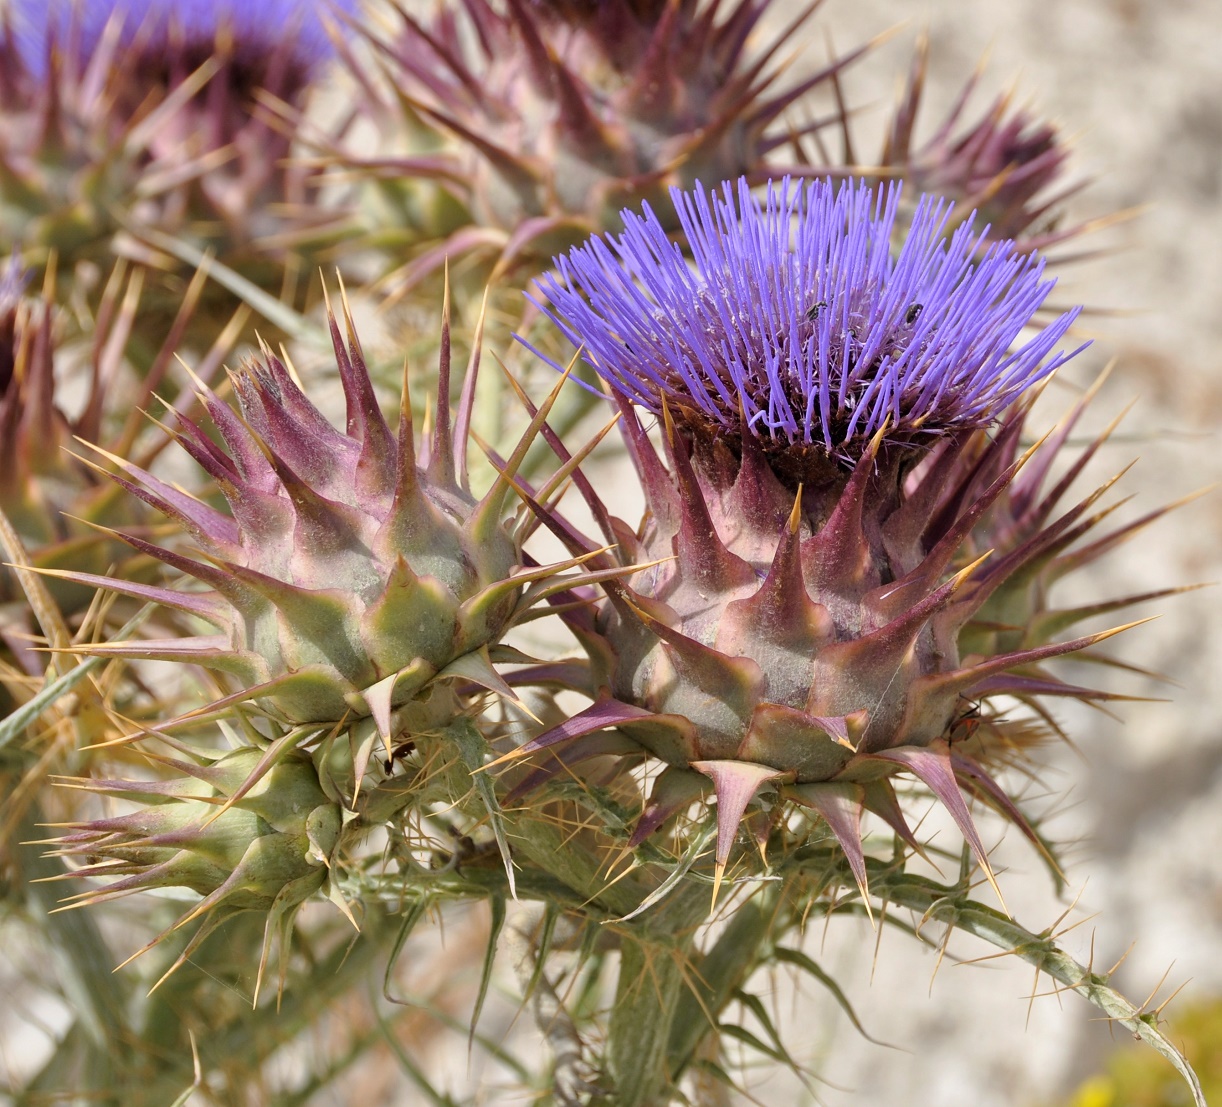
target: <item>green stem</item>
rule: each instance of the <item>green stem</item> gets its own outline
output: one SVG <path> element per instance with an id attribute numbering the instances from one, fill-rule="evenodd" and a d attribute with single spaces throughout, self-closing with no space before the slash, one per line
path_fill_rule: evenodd
<path id="1" fill-rule="evenodd" d="M 1052 932 L 1032 933 L 995 909 L 969 899 L 967 885 L 948 886 L 880 864 L 870 864 L 870 889 L 878 898 L 921 914 L 921 926 L 931 918 L 977 937 L 1025 961 L 1084 998 L 1171 1062 L 1189 1087 L 1196 1107 L 1205 1107 L 1205 1098 L 1199 1080 L 1185 1057 L 1158 1028 L 1158 1012 L 1137 1007 L 1109 985 L 1108 976 L 1094 972 L 1060 949 Z"/>
<path id="2" fill-rule="evenodd" d="M 692 952 L 696 930 L 709 914 L 708 885 L 689 884 L 677 890 L 652 911 L 648 931 L 641 925 L 627 925 L 622 930 L 619 977 L 609 1029 L 608 1061 L 615 1088 L 614 1107 L 660 1107 L 670 1101 L 669 1090 L 677 1076 L 668 1044 L 677 1026 L 676 1014 L 692 993 Z M 658 941 L 660 935 L 668 936 L 668 942 Z"/>
<path id="3" fill-rule="evenodd" d="M 690 986 L 681 995 L 667 1043 L 668 1066 L 676 1079 L 691 1061 L 705 1036 L 716 1031 L 720 1014 L 761 961 L 774 934 L 778 933 L 777 917 L 781 902 L 781 890 L 776 884 L 769 884 L 738 908 L 713 948 L 692 967 Z"/>

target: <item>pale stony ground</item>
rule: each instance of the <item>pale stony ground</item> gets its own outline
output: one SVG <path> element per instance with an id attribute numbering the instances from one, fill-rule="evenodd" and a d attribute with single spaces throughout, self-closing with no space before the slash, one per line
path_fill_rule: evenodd
<path id="1" fill-rule="evenodd" d="M 977 102 L 983 112 L 992 93 L 1014 85 L 1019 100 L 1059 122 L 1075 142 L 1077 172 L 1095 181 L 1070 207 L 1080 218 L 1148 204 L 1141 217 L 1089 240 L 1112 249 L 1106 258 L 1067 270 L 1056 299 L 1114 309 L 1086 324 L 1098 341 L 1068 376 L 1072 385 L 1086 382 L 1113 355 L 1119 364 L 1096 405 L 1098 425 L 1135 400 L 1122 434 L 1095 471 L 1100 480 L 1135 457 L 1141 460 L 1120 486 L 1134 496 L 1129 518 L 1222 478 L 1218 423 L 1222 397 L 1222 68 L 1216 50 L 1222 34 L 1222 5 L 1186 0 L 1015 0 L 1011 2 L 832 0 L 824 17 L 841 49 L 903 19 L 909 27 L 855 70 L 847 85 L 853 102 L 889 102 L 916 33 L 926 26 L 932 43 L 930 106 L 945 106 L 986 50 L 990 57 Z M 1071 895 L 1082 894 L 1069 922 L 1093 916 L 1064 939 L 1070 950 L 1106 969 L 1134 945 L 1115 982 L 1138 1003 L 1169 973 L 1161 997 L 1188 980 L 1188 992 L 1222 991 L 1222 700 L 1219 681 L 1221 593 L 1215 588 L 1138 609 L 1163 618 L 1119 641 L 1118 656 L 1176 677 L 1179 687 L 1111 676 L 1114 690 L 1169 698 L 1171 702 L 1119 704 L 1117 720 L 1086 710 L 1061 711 L 1084 756 L 1053 750 L 1044 782 L 1062 800 L 1053 832 L 1076 845 L 1068 852 Z M 873 936 L 848 923 L 829 932 L 821 945 L 825 967 L 836 970 L 870 1033 L 902 1048 L 887 1051 L 862 1040 L 825 998 L 810 1001 L 820 1014 L 818 1033 L 789 1032 L 794 1051 L 819 1058 L 820 1100 L 830 1105 L 875 1104 L 897 1107 L 1027 1107 L 1069 1090 L 1127 1036 L 1094 1019 L 1095 1010 L 1076 997 L 1051 998 L 1046 978 L 1027 1018 L 1033 972 L 1012 958 L 974 966 L 943 965 L 931 987 L 935 958 L 898 933 L 885 934 L 871 984 Z M 1220 578 L 1222 502 L 1217 492 L 1175 514 L 1062 587 L 1059 604 Z M 1068 905 L 1055 902 L 1037 859 L 1012 834 L 997 856 L 1013 868 L 1002 882 L 1017 920 L 1036 932 L 1054 923 Z M 802 1102 L 799 1091 L 779 1081 L 755 1092 L 768 1102 Z M 966 958 L 991 952 L 966 939 L 951 946 Z M 1049 417 L 1071 397 L 1066 388 L 1050 392 Z M 791 1028 L 817 1025 L 800 1006 L 788 1021 Z"/>

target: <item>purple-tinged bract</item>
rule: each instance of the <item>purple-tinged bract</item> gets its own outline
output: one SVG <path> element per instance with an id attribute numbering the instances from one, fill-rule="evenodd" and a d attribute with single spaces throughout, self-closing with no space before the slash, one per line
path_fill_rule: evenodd
<path id="1" fill-rule="evenodd" d="M 874 190 L 862 184 L 772 183 L 761 201 L 743 179 L 715 194 L 671 192 L 694 263 L 690 264 L 648 205 L 643 216 L 625 212 L 625 233 L 596 238 L 556 260 L 557 272 L 541 282 L 552 306 L 546 309 L 604 379 L 636 404 L 658 414 L 665 403 L 690 432 L 758 438 L 766 451 L 807 444 L 851 462 L 880 431 L 890 443 L 927 444 L 954 430 L 987 425 L 1019 395 L 1073 355 L 1056 351 L 1078 312 L 1068 312 L 1019 345 L 1052 287 L 1041 259 L 1016 253 L 1011 242 L 987 244 L 987 230 L 972 219 L 952 224 L 953 203 L 922 196 L 903 242 L 895 247 L 902 185 Z"/>

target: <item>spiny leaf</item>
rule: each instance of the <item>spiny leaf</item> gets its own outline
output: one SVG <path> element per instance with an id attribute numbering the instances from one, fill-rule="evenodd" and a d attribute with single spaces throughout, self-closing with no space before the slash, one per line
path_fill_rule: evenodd
<path id="1" fill-rule="evenodd" d="M 871 1036 L 863 1027 L 854 1009 L 841 988 L 832 977 L 828 974 L 811 958 L 800 950 L 787 947 L 777 947 L 774 952 L 774 957 L 778 962 L 791 964 L 813 977 L 829 991 L 859 1033 L 870 1042 L 883 1046 L 887 1044 Z"/>
<path id="2" fill-rule="evenodd" d="M 1171 1062 L 1191 1090 L 1195 1107 L 1207 1107 L 1202 1087 L 1188 1060 L 1160 1031 L 1153 1016 L 1144 1013 L 1109 985 L 1106 977 L 1093 972 L 1059 948 L 1051 936 L 1033 934 L 992 908 L 968 899 L 960 891 L 911 874 L 891 872 L 870 877 L 876 894 L 883 894 L 893 903 L 922 913 L 924 917 L 937 919 L 1014 954 L 1083 997 Z"/>
<path id="3" fill-rule="evenodd" d="M 626 922 L 640 915 L 662 899 L 683 880 L 695 862 L 713 840 L 717 832 L 716 822 L 711 822 L 701 829 L 700 833 L 694 836 L 682 858 L 665 880 L 632 911 L 615 921 Z"/>
<path id="4" fill-rule="evenodd" d="M 485 741 L 469 718 L 462 717 L 449 727 L 448 732 L 455 742 L 470 774 L 473 785 L 487 809 L 494 836 L 504 864 L 511 895 L 516 901 L 517 895 L 512 856 L 505 833 L 500 807 L 495 795 L 493 782 L 487 773 L 478 771 L 484 767 Z"/>
<path id="5" fill-rule="evenodd" d="M 478 993 L 471 1017 L 468 1038 L 468 1050 L 469 1058 L 474 1045 L 476 1031 L 491 979 L 499 936 L 505 922 L 506 914 L 506 902 L 503 896 L 494 896 L 490 898 L 491 916 L 491 927 L 482 969 Z"/>

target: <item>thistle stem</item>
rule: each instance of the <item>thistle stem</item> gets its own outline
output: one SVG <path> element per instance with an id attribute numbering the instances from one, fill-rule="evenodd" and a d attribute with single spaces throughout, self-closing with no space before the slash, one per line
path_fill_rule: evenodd
<path id="1" fill-rule="evenodd" d="M 781 905 L 781 890 L 776 884 L 769 884 L 738 908 L 716 943 L 698 962 L 691 973 L 691 985 L 681 993 L 666 1048 L 669 1071 L 677 1079 L 691 1061 L 705 1036 L 717 1030 L 717 1019 L 736 991 L 740 989 L 763 958 L 771 938 L 784 930 L 776 925 L 778 910 Z"/>
<path id="2" fill-rule="evenodd" d="M 670 934 L 672 943 L 664 946 L 637 927 L 627 926 L 622 934 L 619 976 L 609 1031 L 608 1062 L 615 1086 L 614 1107 L 663 1107 L 672 1100 L 668 1091 L 679 1074 L 672 1066 L 672 1052 L 668 1047 L 682 1002 L 691 996 L 691 961 L 696 931 L 708 914 L 707 884 L 694 883 L 677 890 L 658 906 L 649 928 L 653 935 Z"/>

